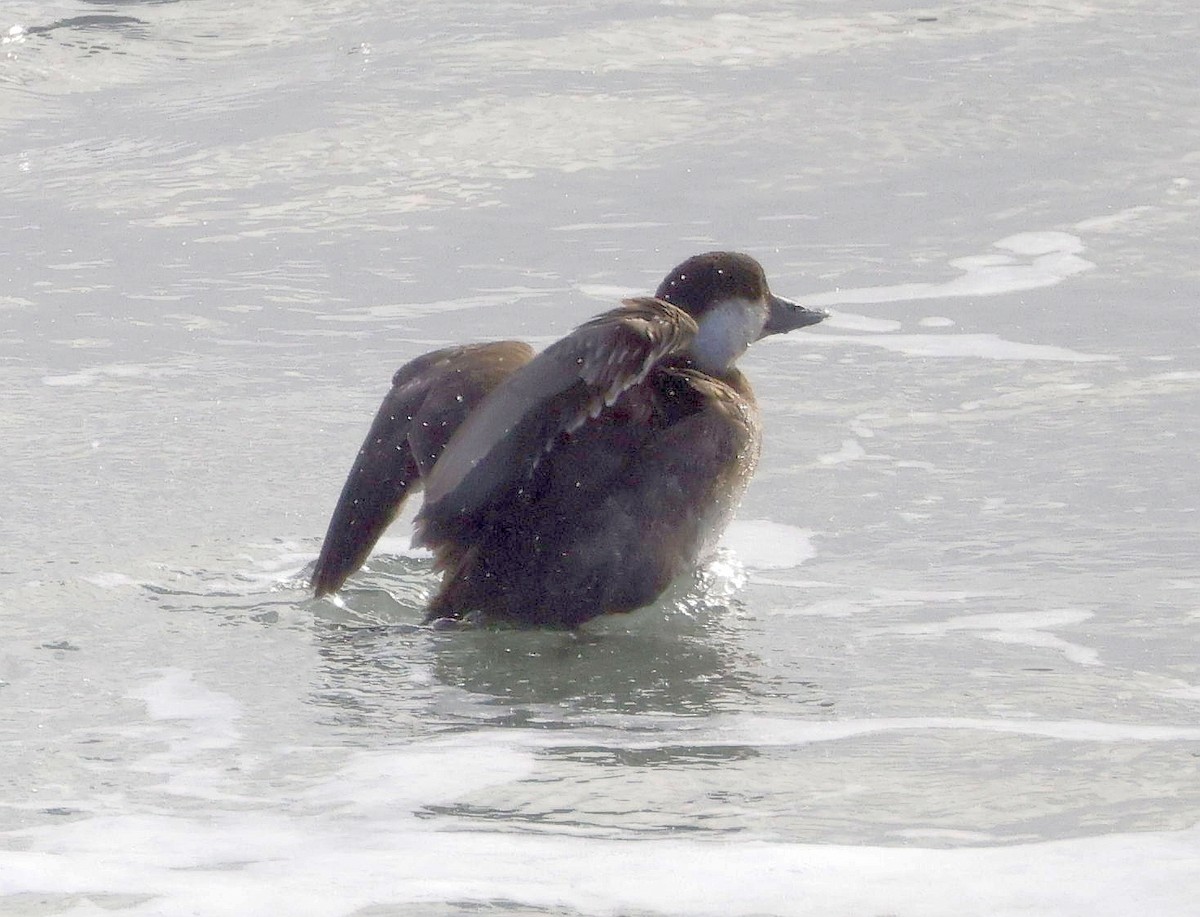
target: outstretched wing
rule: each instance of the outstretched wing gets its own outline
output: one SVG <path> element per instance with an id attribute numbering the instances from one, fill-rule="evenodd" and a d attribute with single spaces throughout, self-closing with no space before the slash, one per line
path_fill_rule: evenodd
<path id="1" fill-rule="evenodd" d="M 522 342 L 507 341 L 447 348 L 418 357 L 398 371 L 354 463 L 333 514 L 310 582 L 318 597 L 336 591 L 365 560 L 378 539 L 399 512 L 408 494 L 425 480 L 435 466 L 449 440 L 489 392 L 532 358 L 532 350 Z"/>
<path id="2" fill-rule="evenodd" d="M 425 504 L 417 520 L 418 540 L 431 546 L 452 539 L 485 520 L 479 515 L 523 485 L 561 435 L 572 431 L 616 402 L 623 392 L 641 382 L 662 360 L 685 350 L 697 332 L 695 321 L 675 306 L 651 297 L 626 300 L 622 307 L 598 316 L 548 348 L 495 389 L 460 427 L 427 480 Z"/>

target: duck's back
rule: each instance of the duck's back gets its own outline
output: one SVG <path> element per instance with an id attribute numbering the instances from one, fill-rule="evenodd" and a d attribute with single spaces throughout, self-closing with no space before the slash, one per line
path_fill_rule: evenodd
<path id="1" fill-rule="evenodd" d="M 487 617 L 540 625 L 573 626 L 600 614 L 633 610 L 653 601 L 672 580 L 691 569 L 727 521 L 752 473 L 759 450 L 757 410 L 745 379 L 735 370 L 721 380 L 671 364 L 656 367 L 597 414 L 555 435 L 529 469 L 465 512 L 448 499 L 424 508 L 422 521 L 424 536 L 445 573 L 442 588 L 430 606 L 428 619 L 481 612 Z"/>

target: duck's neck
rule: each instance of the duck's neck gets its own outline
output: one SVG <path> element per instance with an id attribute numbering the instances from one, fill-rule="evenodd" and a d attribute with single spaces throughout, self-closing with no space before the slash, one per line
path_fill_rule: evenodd
<path id="1" fill-rule="evenodd" d="M 735 362 L 746 350 L 750 344 L 761 336 L 765 318 L 763 311 L 742 300 L 730 300 L 712 307 L 697 320 L 698 331 L 687 352 L 688 361 L 703 373 L 719 377 L 725 375 L 731 371 Z"/>

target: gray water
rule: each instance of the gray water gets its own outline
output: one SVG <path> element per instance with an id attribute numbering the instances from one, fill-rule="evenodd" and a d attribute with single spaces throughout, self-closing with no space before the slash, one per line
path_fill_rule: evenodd
<path id="1" fill-rule="evenodd" d="M 980 4 L 607 2 L 589 4 L 93 2 L 9 3 L 0 22 L 0 546 L 0 911 L 6 914 L 455 914 L 1194 915 L 1200 898 L 1199 471 L 1200 17 L 1190 0 Z M 433 632 L 417 626 L 435 578 L 399 524 L 338 603 L 310 600 L 304 582 L 347 469 L 394 368 L 443 343 L 519 335 L 542 345 L 629 293 L 647 293 L 676 261 L 718 246 L 756 254 L 778 292 L 834 311 L 825 325 L 757 346 L 745 360 L 767 418 L 763 464 L 717 561 L 654 607 L 568 633 Z"/>

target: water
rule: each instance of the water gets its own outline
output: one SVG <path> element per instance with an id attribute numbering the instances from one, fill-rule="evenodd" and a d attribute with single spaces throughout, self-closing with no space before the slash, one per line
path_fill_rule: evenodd
<path id="1" fill-rule="evenodd" d="M 243 8 L 209 2 L 13 4 L 0 24 L 0 278 L 0 544 L 0 911 L 6 914 L 435 914 L 1192 915 L 1200 895 L 1200 585 L 1197 452 L 1200 153 L 1199 18 L 1188 3 L 815 4 L 319 4 L 276 2 Z M 310 601 L 303 585 L 349 463 L 395 367 L 441 343 L 519 335 L 542 345 L 629 292 L 644 293 L 689 253 L 732 246 L 760 257 L 777 291 L 835 311 L 823 326 L 762 344 L 745 359 L 767 417 L 764 462 L 717 563 L 654 607 L 570 634 L 497 631 L 439 634 L 416 626 L 434 578 L 399 524 L 339 604 Z"/>

